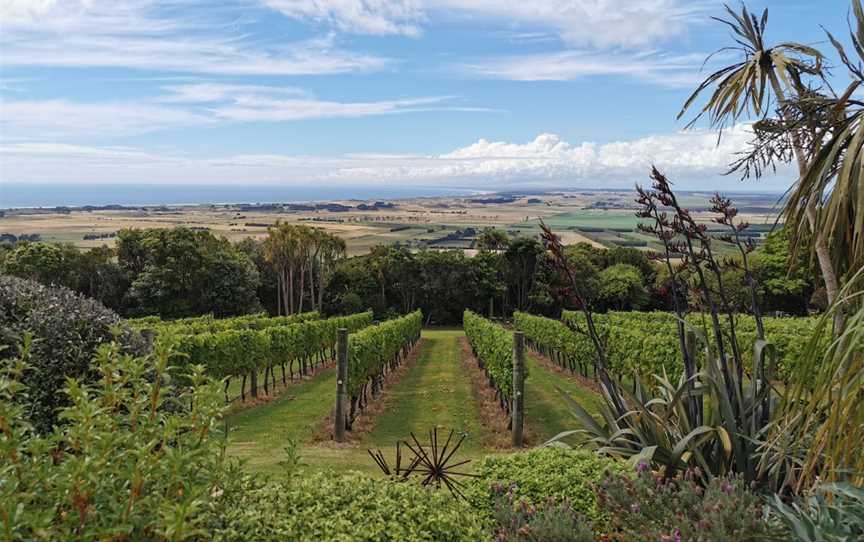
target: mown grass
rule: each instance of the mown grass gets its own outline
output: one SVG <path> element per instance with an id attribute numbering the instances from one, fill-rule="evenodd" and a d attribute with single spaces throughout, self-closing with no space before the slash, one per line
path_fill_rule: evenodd
<path id="1" fill-rule="evenodd" d="M 304 462 L 312 469 L 343 469 L 352 468 L 369 472 L 378 471 L 368 454 L 367 449 L 381 449 L 391 463 L 394 457 L 396 441 L 409 438 L 412 431 L 422 443 L 428 441 L 428 432 L 435 427 L 439 427 L 439 438 L 446 438 L 450 429 L 466 436 L 458 455 L 463 458 L 479 458 L 488 451 L 484 445 L 487 435 L 479 419 L 478 408 L 471 395 L 471 384 L 464 375 L 461 365 L 461 347 L 458 340 L 463 334 L 462 330 L 423 330 L 422 349 L 399 383 L 387 391 L 386 403 L 370 431 L 357 442 L 349 446 L 338 447 L 328 443 L 302 449 Z"/>
<path id="2" fill-rule="evenodd" d="M 525 383 L 525 416 L 526 422 L 537 444 L 542 444 L 559 433 L 579 428 L 579 424 L 572 414 L 566 402 L 556 387 L 562 390 L 590 413 L 599 417 L 599 409 L 602 399 L 598 394 L 571 380 L 543 366 L 531 356 L 526 356 L 526 366 L 529 375 Z M 576 444 L 585 439 L 576 436 L 566 439 L 567 443 Z"/>
<path id="3" fill-rule="evenodd" d="M 290 440 L 297 444 L 304 470 L 359 470 L 371 473 L 378 472 L 366 449 L 380 448 L 392 462 L 396 440 L 406 439 L 413 431 L 422 442 L 428 440 L 428 431 L 437 426 L 441 437 L 446 438 L 450 429 L 467 436 L 458 455 L 464 459 L 478 459 L 486 454 L 503 452 L 489 447 L 491 436 L 480 421 L 479 408 L 471 392 L 471 383 L 461 364 L 462 349 L 458 339 L 464 335 L 462 330 L 423 330 L 424 341 L 418 354 L 400 381 L 387 390 L 384 405 L 368 432 L 352 443 L 314 442 L 315 433 L 331 411 L 335 397 L 335 371 L 331 367 L 312 379 L 289 387 L 278 400 L 228 416 L 231 429 L 227 453 L 246 461 L 247 468 L 254 472 L 275 473 L 280 469 L 279 463 L 285 458 L 284 449 Z M 538 445 L 561 431 L 576 428 L 576 423 L 554 386 L 559 386 L 594 413 L 600 399 L 596 394 L 540 365 L 529 356 L 526 362 L 530 377 L 526 382 L 526 421 Z"/>
<path id="4" fill-rule="evenodd" d="M 248 409 L 227 417 L 230 430 L 227 451 L 229 455 L 243 459 L 250 470 L 261 471 L 274 471 L 279 469 L 278 463 L 285 458 L 284 448 L 292 441 L 300 446 L 312 440 L 315 431 L 332 408 L 336 390 L 335 369 L 331 367 L 318 374 L 312 379 L 298 383 L 285 389 L 280 397 L 272 402 Z"/>
<path id="5" fill-rule="evenodd" d="M 452 429 L 466 437 L 461 450 L 476 450 L 482 447 L 487 435 L 479 420 L 478 410 L 472 398 L 470 383 L 463 373 L 461 362 L 461 348 L 458 340 L 464 333 L 460 330 L 433 330 L 424 332 L 425 343 L 423 350 L 397 389 L 391 391 L 388 407 L 380 417 L 372 432 L 363 439 L 364 444 L 378 446 L 391 446 L 396 440 L 406 438 L 413 431 L 419 438 L 426 435 L 431 428 L 438 427 L 439 431 Z"/>

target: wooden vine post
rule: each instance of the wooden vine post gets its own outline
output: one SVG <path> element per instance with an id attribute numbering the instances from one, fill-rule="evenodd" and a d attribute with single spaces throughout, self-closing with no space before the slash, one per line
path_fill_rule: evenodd
<path id="1" fill-rule="evenodd" d="M 524 403 L 524 377 L 525 355 L 525 337 L 523 331 L 517 331 L 513 334 L 514 339 L 513 362 L 513 376 L 512 391 L 513 395 L 511 403 L 512 407 L 511 415 L 512 419 L 512 447 L 523 447 Z"/>
<path id="2" fill-rule="evenodd" d="M 335 423 L 334 434 L 336 442 L 344 442 L 345 438 L 345 431 L 347 395 L 348 353 L 348 330 L 344 328 L 337 329 L 337 384 L 336 403 L 334 419 Z"/>

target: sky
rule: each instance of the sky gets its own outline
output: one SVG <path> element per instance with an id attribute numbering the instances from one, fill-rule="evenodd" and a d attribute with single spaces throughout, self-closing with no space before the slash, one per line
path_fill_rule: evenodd
<path id="1" fill-rule="evenodd" d="M 750 137 L 746 122 L 726 130 L 721 138 L 702 123 L 686 130 L 687 119 L 675 119 L 683 102 L 710 69 L 735 60 L 734 53 L 721 53 L 705 64 L 707 55 L 734 42 L 725 27 L 710 18 L 723 15 L 723 2 L 704 0 L 244 0 L 231 2 L 184 0 L 0 0 L 0 182 L 29 184 L 86 183 L 185 184 L 450 186 L 482 190 L 629 187 L 646 180 L 649 166 L 654 163 L 685 190 L 782 191 L 793 181 L 789 169 L 755 182 L 723 174 Z M 822 26 L 845 38 L 848 0 L 766 0 L 747 3 L 753 11 L 769 7 L 768 42 L 800 41 L 829 52 Z"/>

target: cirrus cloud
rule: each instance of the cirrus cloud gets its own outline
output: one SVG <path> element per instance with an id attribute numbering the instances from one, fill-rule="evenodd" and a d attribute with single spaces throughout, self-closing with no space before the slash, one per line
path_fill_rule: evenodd
<path id="1" fill-rule="evenodd" d="M 316 22 L 343 31 L 365 34 L 398 34 L 417 37 L 421 32 L 422 23 L 431 18 L 432 14 L 467 20 L 495 20 L 513 26 L 550 31 L 568 44 L 598 47 L 626 46 L 630 47 L 668 40 L 682 34 L 702 11 L 701 6 L 679 0 L 536 0 L 527 2 L 522 0 L 264 0 L 264 4 L 288 17 Z"/>
<path id="2" fill-rule="evenodd" d="M 122 2 L 100 2 L 89 0 L 4 0 L 0 5 L 2 63 L 4 67 L 96 67 L 230 75 L 313 75 L 375 71 L 390 67 L 392 60 L 379 56 L 349 51 L 339 47 L 333 35 L 275 43 L 257 39 L 245 31 L 245 5 L 215 7 L 205 4 L 206 10 L 196 10 L 194 17 L 180 8 L 203 7 L 194 0 L 159 1 L 155 0 L 130 0 Z"/>

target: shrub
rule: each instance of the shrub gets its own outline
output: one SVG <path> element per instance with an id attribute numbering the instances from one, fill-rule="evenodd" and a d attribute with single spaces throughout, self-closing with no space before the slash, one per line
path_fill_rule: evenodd
<path id="1" fill-rule="evenodd" d="M 25 345 L 21 359 L 8 361 L 0 371 L 0 535 L 5 540 L 181 540 L 194 537 L 206 538 L 201 530 L 208 501 L 216 497 L 223 469 L 215 436 L 220 430 L 221 396 L 218 384 L 206 384 L 200 367 L 190 376 L 193 387 L 178 391 L 169 384 L 168 364 L 173 357 L 172 351 L 158 343 L 155 354 L 145 361 L 121 353 L 117 342 L 100 346 L 94 368 L 102 377 L 92 387 L 70 378 L 63 393 L 72 403 L 59 412 L 63 422 L 46 435 L 38 434 L 26 419 L 18 397 L 28 392 L 20 377 L 27 372 L 28 351 Z"/>
<path id="2" fill-rule="evenodd" d="M 770 524 L 765 520 L 762 497 L 748 490 L 744 482 L 737 478 L 714 478 L 704 487 L 694 479 L 700 477 L 690 470 L 683 477 L 668 479 L 650 472 L 645 462 L 638 466 L 639 474 L 635 477 L 611 473 L 596 487 L 599 505 L 610 513 L 609 536 L 618 542 L 674 541 L 724 542 L 730 540 L 741 542 L 761 542 L 771 540 L 783 540 L 784 531 L 778 526 Z"/>
<path id="3" fill-rule="evenodd" d="M 412 484 L 376 479 L 354 472 L 346 474 L 320 473 L 278 482 L 260 482 L 250 478 L 242 478 L 229 486 L 220 500 L 210 511 L 211 523 L 207 526 L 214 541 L 253 540 L 404 541 L 468 541 L 489 539 L 483 520 L 466 503 L 453 499 L 448 493 Z"/>
<path id="4" fill-rule="evenodd" d="M 474 354 L 480 363 L 490 381 L 495 388 L 502 406 L 509 412 L 509 400 L 512 394 L 512 373 L 513 339 L 512 333 L 502 326 L 471 311 L 466 309 L 463 314 L 463 327 Z"/>
<path id="5" fill-rule="evenodd" d="M 589 523 L 566 502 L 558 503 L 551 499 L 537 506 L 517 501 L 512 487 L 496 486 L 495 491 L 497 495 L 494 511 L 495 526 L 493 535 L 496 542 L 593 542 L 595 538 Z"/>
<path id="6" fill-rule="evenodd" d="M 799 542 L 841 542 L 864 539 L 864 488 L 845 483 L 819 485 L 808 498 L 790 505 L 783 502 L 778 495 L 774 495 L 771 507 L 773 514 L 789 529 L 790 535 L 789 539 Z"/>
<path id="7" fill-rule="evenodd" d="M 91 361 L 99 344 L 112 340 L 120 325 L 119 316 L 97 302 L 66 289 L 45 286 L 36 282 L 0 275 L 0 358 L 15 354 L 25 334 L 32 334 L 33 342 L 30 350 L 28 369 L 22 379 L 27 388 L 27 396 L 20 398 L 25 404 L 24 413 L 39 431 L 47 432 L 57 420 L 56 412 L 59 407 L 68 404 L 67 397 L 62 391 L 68 377 L 77 378 L 87 382 L 96 378 L 97 372 L 91 366 Z M 123 344 L 136 350 L 132 334 L 126 330 L 119 337 Z"/>
<path id="8" fill-rule="evenodd" d="M 602 480 L 607 471 L 621 472 L 622 468 L 614 461 L 589 452 L 572 450 L 556 447 L 544 447 L 505 456 L 487 456 L 478 464 L 477 473 L 481 477 L 474 480 L 466 493 L 472 501 L 489 510 L 493 508 L 502 486 L 512 489 L 514 501 L 536 506 L 546 504 L 550 499 L 556 503 L 566 503 L 591 521 L 601 519 L 601 511 L 598 507 L 593 486 Z"/>

